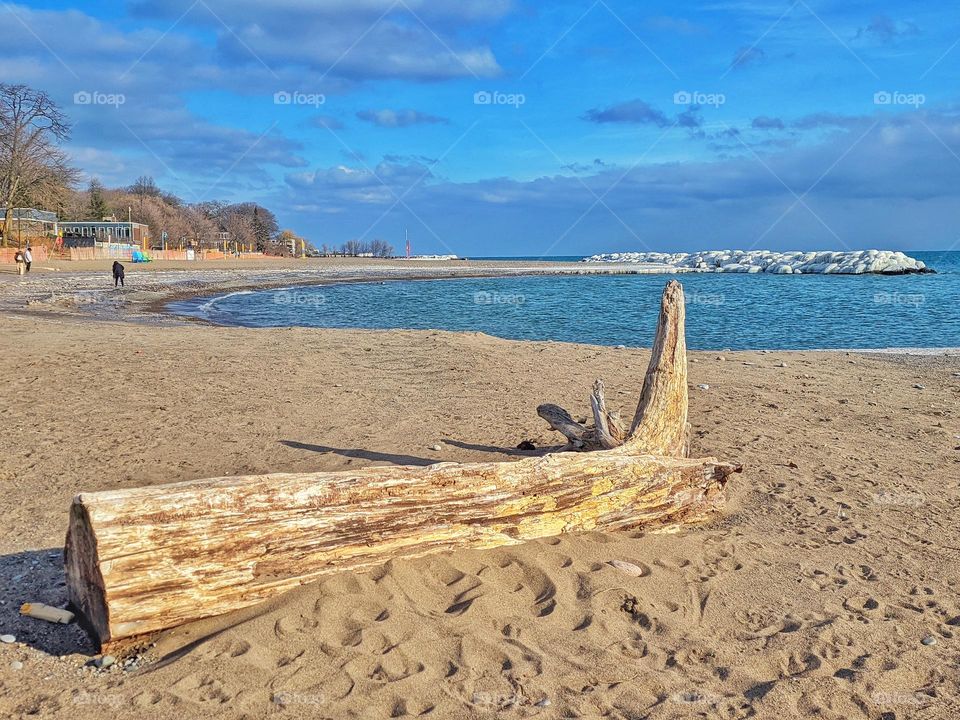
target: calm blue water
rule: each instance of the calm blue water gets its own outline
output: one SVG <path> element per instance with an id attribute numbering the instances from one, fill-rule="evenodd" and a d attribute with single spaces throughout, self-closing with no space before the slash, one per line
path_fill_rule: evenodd
<path id="1" fill-rule="evenodd" d="M 483 332 L 505 338 L 567 341 L 606 345 L 650 346 L 663 286 L 671 276 L 655 275 L 617 276 L 536 277 L 387 282 L 240 293 L 213 299 L 203 298 L 171 303 L 171 311 L 221 324 L 255 327 L 285 326 L 434 329 Z M 692 349 L 807 349 L 917 347 L 960 347 L 960 252 L 911 252 L 939 272 L 935 275 L 887 276 L 793 276 L 729 274 L 679 274 L 687 299 L 687 341 Z"/>

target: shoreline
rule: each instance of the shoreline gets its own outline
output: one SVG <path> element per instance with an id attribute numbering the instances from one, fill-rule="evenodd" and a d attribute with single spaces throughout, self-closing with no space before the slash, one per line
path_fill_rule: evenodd
<path id="1" fill-rule="evenodd" d="M 137 266 L 128 275 L 139 279 L 162 277 L 161 283 L 148 281 L 145 286 L 115 289 L 102 280 L 104 273 L 86 269 L 69 272 L 59 270 L 37 273 L 40 278 L 61 278 L 68 281 L 66 287 L 41 287 L 38 291 L 15 281 L 0 284 L 0 312 L 36 317 L 71 317 L 82 320 L 143 323 L 153 325 L 193 325 L 241 329 L 264 329 L 241 324 L 223 324 L 206 318 L 177 314 L 167 309 L 171 303 L 193 299 L 222 297 L 237 292 L 252 292 L 356 284 L 457 280 L 492 278 L 601 275 L 674 275 L 678 269 L 597 262 L 584 269 L 583 261 L 575 263 L 544 262 L 543 266 L 531 265 L 531 261 L 439 261 L 423 261 L 411 268 L 408 261 L 367 261 L 304 268 L 299 260 L 280 268 L 273 264 L 252 264 L 246 267 L 197 267 L 191 262 L 187 267 Z M 810 352 L 952 357 L 960 353 L 960 347 L 910 347 L 849 348 L 748 348 L 733 350 L 722 348 L 699 350 L 695 352 Z M 413 328 L 352 328 L 329 327 L 314 329 L 337 330 L 430 332 L 434 330 Z M 616 347 L 557 340 L 526 340 L 493 336 L 501 339 L 522 342 L 562 342 L 603 347 Z M 700 271 L 680 268 L 679 274 Z M 439 330 L 443 332 L 480 332 Z M 16 287 L 13 293 L 3 291 Z"/>

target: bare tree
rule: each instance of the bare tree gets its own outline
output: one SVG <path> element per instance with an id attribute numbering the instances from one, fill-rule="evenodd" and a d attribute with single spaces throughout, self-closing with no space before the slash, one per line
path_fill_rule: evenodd
<path id="1" fill-rule="evenodd" d="M 212 243 L 215 244 L 215 237 L 218 227 L 216 223 L 207 216 L 202 206 L 196 205 L 189 205 L 184 214 L 184 220 L 189 230 L 189 234 L 201 248 Z"/>
<path id="2" fill-rule="evenodd" d="M 70 167 L 67 156 L 57 145 L 69 138 L 70 125 L 66 116 L 47 94 L 22 85 L 0 83 L 0 195 L 5 207 L 3 226 L 3 245 L 8 244 L 11 233 L 14 207 L 36 201 L 40 204 L 48 204 L 52 198 L 56 201 L 59 191 L 67 191 L 77 178 L 77 172 Z"/>
<path id="3" fill-rule="evenodd" d="M 256 241 L 252 220 L 252 216 L 227 208 L 223 214 L 222 225 L 223 229 L 229 233 L 231 242 L 233 242 L 235 249 L 246 249 L 255 245 Z"/>
<path id="4" fill-rule="evenodd" d="M 380 239 L 374 239 L 370 245 L 370 251 L 374 257 L 391 257 L 394 253 L 394 249 L 392 245 Z"/>
<path id="5" fill-rule="evenodd" d="M 145 199 L 149 197 L 160 197 L 161 191 L 152 177 L 143 175 L 137 178 L 131 186 L 126 190 L 138 199 L 140 213 L 142 214 L 144 206 Z"/>

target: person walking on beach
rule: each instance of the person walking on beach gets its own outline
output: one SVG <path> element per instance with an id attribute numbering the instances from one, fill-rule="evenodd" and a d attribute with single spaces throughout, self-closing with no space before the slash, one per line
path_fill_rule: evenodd
<path id="1" fill-rule="evenodd" d="M 32 248 L 28 245 L 24 253 L 25 270 L 28 274 L 30 270 L 32 262 Z"/>
<path id="2" fill-rule="evenodd" d="M 118 261 L 114 261 L 112 268 L 112 272 L 115 283 L 115 287 L 119 286 L 124 287 L 124 266 L 120 263 Z"/>
<path id="3" fill-rule="evenodd" d="M 25 274 L 25 261 L 24 254 L 18 249 L 16 252 L 14 257 L 17 269 L 17 274 L 21 276 Z"/>

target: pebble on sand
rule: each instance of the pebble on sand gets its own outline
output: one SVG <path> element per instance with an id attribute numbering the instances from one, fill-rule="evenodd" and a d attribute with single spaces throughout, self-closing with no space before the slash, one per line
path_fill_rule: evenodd
<path id="1" fill-rule="evenodd" d="M 22 670 L 24 666 L 21 661 L 14 661 L 10 663 L 10 669 L 16 671 Z"/>
<path id="2" fill-rule="evenodd" d="M 431 450 L 436 451 L 441 451 L 443 447 L 439 444 L 433 444 L 435 445 L 431 446 Z"/>
<path id="3" fill-rule="evenodd" d="M 115 664 L 116 660 L 113 655 L 105 655 L 97 661 L 97 667 L 104 669 L 111 667 Z"/>
<path id="4" fill-rule="evenodd" d="M 16 636 L 8 634 L 3 634 L 5 635 L 0 635 L 0 642 L 8 644 L 16 643 Z"/>
<path id="5" fill-rule="evenodd" d="M 929 646 L 935 645 L 937 643 L 937 639 L 933 636 L 928 635 L 921 640 L 922 644 Z"/>
<path id="6" fill-rule="evenodd" d="M 710 388 L 711 387 L 707 384 L 698 384 L 697 387 L 702 390 L 709 390 Z"/>
<path id="7" fill-rule="evenodd" d="M 644 568 L 632 563 L 615 559 L 608 561 L 608 564 L 629 575 L 636 577 L 642 577 L 648 573 Z"/>
<path id="8" fill-rule="evenodd" d="M 920 383 L 912 385 L 914 389 L 917 389 L 921 390 L 925 389 L 925 386 L 922 384 L 918 384 Z"/>

